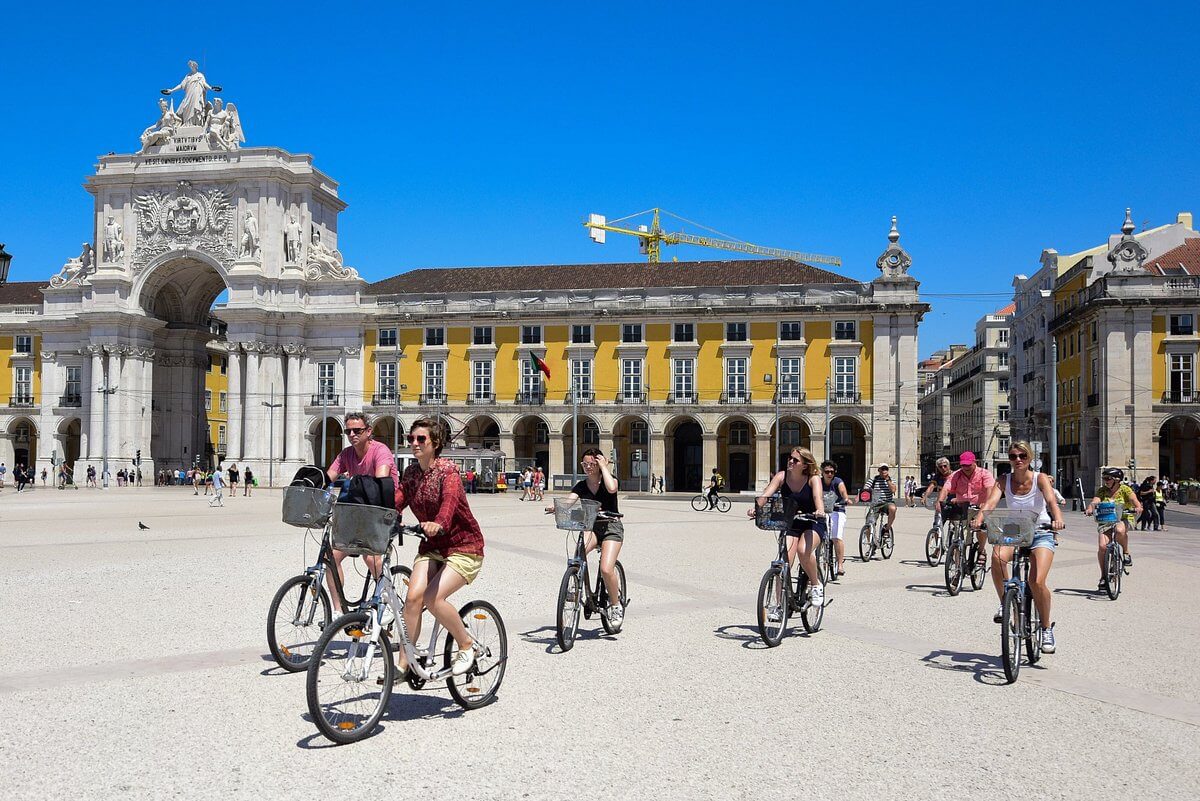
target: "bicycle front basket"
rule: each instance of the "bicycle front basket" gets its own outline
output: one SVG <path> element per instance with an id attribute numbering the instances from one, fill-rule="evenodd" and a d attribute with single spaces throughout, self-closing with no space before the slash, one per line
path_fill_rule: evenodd
<path id="1" fill-rule="evenodd" d="M 328 522 L 333 507 L 334 497 L 331 492 L 323 488 L 300 486 L 290 486 L 285 489 L 282 510 L 282 521 L 287 524 L 300 527 L 310 527 L 323 526 Z"/>
<path id="2" fill-rule="evenodd" d="M 831 513 L 835 507 L 841 500 L 839 494 L 835 491 L 828 491 L 823 493 L 823 499 L 824 509 L 827 514 Z"/>
<path id="3" fill-rule="evenodd" d="M 1033 541 L 1036 530 L 1038 516 L 1036 512 L 1025 510 L 999 509 L 984 513 L 988 543 L 1006 547 L 1028 547 Z"/>
<path id="4" fill-rule="evenodd" d="M 554 502 L 554 512 L 556 528 L 567 531 L 592 531 L 601 505 L 596 501 L 585 499 L 570 499 L 556 498 Z"/>
<path id="5" fill-rule="evenodd" d="M 344 503 L 335 505 L 332 517 L 332 543 L 334 548 L 355 555 L 381 555 L 385 553 L 399 522 L 399 513 L 393 508 Z"/>
<path id="6" fill-rule="evenodd" d="M 766 500 L 764 504 L 756 507 L 755 523 L 757 527 L 764 530 L 779 531 L 790 529 L 792 519 L 796 513 L 796 503 L 790 499 L 785 500 L 780 495 L 774 495 Z"/>
<path id="7" fill-rule="evenodd" d="M 1113 525 L 1120 520 L 1123 512 L 1123 504 L 1119 504 L 1111 501 L 1102 501 L 1097 506 L 1095 512 L 1095 518 L 1097 523 L 1103 525 Z"/>

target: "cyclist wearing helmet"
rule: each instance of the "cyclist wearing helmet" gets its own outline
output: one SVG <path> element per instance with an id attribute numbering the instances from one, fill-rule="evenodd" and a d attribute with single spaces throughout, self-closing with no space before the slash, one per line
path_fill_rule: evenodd
<path id="1" fill-rule="evenodd" d="M 1099 590 L 1105 590 L 1104 567 L 1104 559 L 1110 536 L 1115 535 L 1124 550 L 1124 563 L 1127 567 L 1132 564 L 1132 558 L 1129 552 L 1128 533 L 1131 524 L 1142 512 L 1142 506 L 1134 490 L 1124 483 L 1124 473 L 1120 468 L 1109 467 L 1102 470 L 1102 484 L 1084 513 L 1091 516 L 1099 503 L 1109 501 L 1123 504 L 1123 519 L 1118 521 L 1114 527 L 1098 530 L 1098 560 L 1101 572 Z"/>

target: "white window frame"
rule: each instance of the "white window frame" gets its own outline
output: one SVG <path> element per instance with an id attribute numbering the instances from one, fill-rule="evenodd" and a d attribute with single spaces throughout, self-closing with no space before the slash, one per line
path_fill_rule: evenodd
<path id="1" fill-rule="evenodd" d="M 520 335 L 520 344 L 525 345 L 536 345 L 543 344 L 544 340 L 544 334 L 542 326 L 538 325 L 522 325 Z M 531 336 L 528 339 L 527 334 Z"/>
<path id="2" fill-rule="evenodd" d="M 571 339 L 570 344 L 578 345 L 579 344 L 593 344 L 593 328 L 591 324 L 572 324 L 570 333 Z M 581 333 L 585 333 L 586 337 L 582 339 L 576 339 L 576 334 L 578 329 L 582 329 Z"/>
<path id="3" fill-rule="evenodd" d="M 1170 353 L 1168 357 L 1168 389 L 1171 397 L 1188 402 L 1195 397 L 1195 359 L 1192 353 Z M 1176 374 L 1180 377 L 1177 382 L 1175 378 Z"/>
<path id="4" fill-rule="evenodd" d="M 68 397 L 82 397 L 82 368 L 79 366 L 67 366 L 65 369 L 65 388 L 64 395 Z"/>
<path id="5" fill-rule="evenodd" d="M 593 387 L 593 361 L 589 359 L 572 359 L 570 366 L 572 383 L 568 389 L 571 391 L 578 390 L 581 399 L 592 397 Z"/>
<path id="6" fill-rule="evenodd" d="M 204 408 L 205 412 L 212 412 L 212 391 L 207 389 L 204 392 Z"/>
<path id="7" fill-rule="evenodd" d="M 226 412 L 228 407 L 228 393 L 223 391 L 218 393 L 218 408 L 219 412 Z"/>
<path id="8" fill-rule="evenodd" d="M 445 398 L 445 374 L 446 362 L 442 360 L 430 360 L 424 362 L 423 375 L 424 396 L 429 397 Z"/>
<path id="9" fill-rule="evenodd" d="M 745 400 L 749 394 L 749 359 L 745 357 L 725 357 L 725 390 L 729 400 L 740 402 Z"/>
<path id="10" fill-rule="evenodd" d="M 677 322 L 672 325 L 672 342 L 679 343 L 692 343 L 696 342 L 696 336 L 695 323 L 691 322 L 685 322 L 681 323 Z M 682 339 L 678 338 L 679 330 L 680 326 L 687 326 L 690 330 L 690 337 L 686 339 Z"/>
<path id="11" fill-rule="evenodd" d="M 725 324 L 725 342 L 749 342 L 749 326 L 747 322 L 743 321 L 727 321 Z M 734 339 L 730 339 L 731 329 L 736 326 L 740 326 L 741 338 Z"/>
<path id="12" fill-rule="evenodd" d="M 786 320 L 779 323 L 779 341 L 798 341 L 804 339 L 804 326 L 802 321 L 796 320 Z M 797 326 L 797 336 L 793 337 L 784 337 L 784 326 Z"/>
<path id="13" fill-rule="evenodd" d="M 397 399 L 398 381 L 398 363 L 389 361 L 376 363 L 376 392 L 381 399 L 388 398 Z"/>
<path id="14" fill-rule="evenodd" d="M 492 326 L 473 326 L 472 335 L 472 345 L 486 346 L 494 344 L 494 332 Z M 480 341 L 481 339 L 486 341 Z"/>
<path id="15" fill-rule="evenodd" d="M 633 398 L 643 393 L 644 360 L 638 358 L 628 358 L 622 359 L 621 370 L 621 390 L 622 398 Z"/>
<path id="16" fill-rule="evenodd" d="M 521 363 L 521 384 L 520 391 L 527 398 L 540 398 L 543 388 L 543 374 L 539 367 L 528 358 L 522 358 Z"/>
<path id="17" fill-rule="evenodd" d="M 441 347 L 445 346 L 445 338 L 446 330 L 444 326 L 427 326 L 424 330 L 423 344 L 427 347 Z M 430 342 L 431 339 L 439 341 Z"/>
<path id="18" fill-rule="evenodd" d="M 621 343 L 626 344 L 642 344 L 645 340 L 645 331 L 643 323 L 623 323 L 621 331 Z"/>
<path id="19" fill-rule="evenodd" d="M 332 399 L 337 395 L 336 383 L 336 362 L 317 362 L 317 399 L 319 403 L 322 398 Z"/>
<path id="20" fill-rule="evenodd" d="M 17 334 L 14 338 L 14 353 L 22 355 L 32 354 L 33 350 L 33 336 L 29 334 Z M 21 346 L 24 340 L 24 347 Z"/>
<path id="21" fill-rule="evenodd" d="M 379 347 L 395 347 L 398 343 L 397 328 L 382 328 L 378 330 L 378 343 Z"/>
<path id="22" fill-rule="evenodd" d="M 803 395 L 802 387 L 803 361 L 800 357 L 781 357 L 779 361 L 779 374 L 777 388 L 781 402 L 798 402 Z"/>
<path id="23" fill-rule="evenodd" d="M 833 359 L 833 369 L 834 382 L 833 389 L 835 398 L 852 398 L 858 392 L 857 371 L 858 356 L 838 356 Z M 848 370 L 842 369 L 847 365 L 851 368 Z"/>
<path id="24" fill-rule="evenodd" d="M 858 321 L 851 319 L 834 320 L 832 335 L 834 341 L 858 341 Z M 851 337 L 838 337 L 838 327 L 849 325 Z"/>
<path id="25" fill-rule="evenodd" d="M 14 396 L 21 399 L 32 399 L 33 395 L 33 368 L 30 366 L 18 366 L 14 368 Z"/>
<path id="26" fill-rule="evenodd" d="M 695 378 L 696 368 L 695 359 L 689 358 L 677 358 L 672 360 L 672 391 L 677 397 L 685 395 L 695 398 L 696 390 L 696 383 Z"/>
<path id="27" fill-rule="evenodd" d="M 491 360 L 474 360 L 472 367 L 472 393 L 475 398 L 481 400 L 493 394 L 494 362 Z"/>

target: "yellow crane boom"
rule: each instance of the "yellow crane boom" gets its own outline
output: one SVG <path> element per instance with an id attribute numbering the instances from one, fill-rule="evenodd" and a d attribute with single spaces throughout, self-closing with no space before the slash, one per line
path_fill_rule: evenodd
<path id="1" fill-rule="evenodd" d="M 663 209 L 655 208 L 646 213 L 653 213 L 650 226 L 640 225 L 635 229 L 610 224 L 603 215 L 591 214 L 582 224 L 587 228 L 593 241 L 603 245 L 607 231 L 639 238 L 641 252 L 646 254 L 650 263 L 658 263 L 661 259 L 661 249 L 663 245 L 687 244 L 772 257 L 792 259 L 808 263 L 817 263 L 841 266 L 840 257 L 755 245 L 747 242 L 676 232 L 664 231 L 661 226 L 660 215 Z"/>

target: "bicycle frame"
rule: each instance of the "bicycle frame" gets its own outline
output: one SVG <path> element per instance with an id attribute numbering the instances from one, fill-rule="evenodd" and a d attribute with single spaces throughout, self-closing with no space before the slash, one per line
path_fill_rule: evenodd
<path id="1" fill-rule="evenodd" d="M 595 608 L 598 594 L 599 581 L 603 581 L 597 569 L 597 586 L 593 587 L 590 577 L 590 572 L 587 561 L 587 552 L 586 543 L 587 535 L 593 532 L 579 531 L 577 538 L 574 555 L 567 560 L 568 567 L 579 566 L 582 586 L 587 597 L 587 604 Z M 599 552 L 599 542 L 595 550 Z"/>
<path id="2" fill-rule="evenodd" d="M 324 528 L 322 540 L 316 563 L 305 569 L 305 574 L 311 576 L 315 575 L 319 587 L 325 587 L 325 578 L 327 571 L 331 571 L 333 583 L 342 611 L 348 611 L 350 607 L 360 607 L 367 601 L 370 581 L 364 583 L 361 597 L 356 601 L 349 601 L 345 595 L 345 587 L 340 577 L 332 558 L 331 525 L 327 523 Z M 311 625 L 312 621 L 311 617 L 315 612 L 315 606 L 310 612 L 306 625 Z M 392 548 L 389 543 L 389 556 Z"/>

